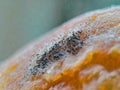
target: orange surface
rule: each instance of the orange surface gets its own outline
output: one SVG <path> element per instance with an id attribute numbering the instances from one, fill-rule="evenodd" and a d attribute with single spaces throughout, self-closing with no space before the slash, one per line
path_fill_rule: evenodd
<path id="1" fill-rule="evenodd" d="M 45 36 L 41 39 L 39 39 L 26 47 L 12 57 L 7 60 L 3 63 L 1 64 L 0 69 L 0 90 L 120 90 L 120 17 L 119 19 L 120 13 L 120 7 L 115 7 L 110 9 L 100 10 L 96 11 L 85 14 L 70 21 L 55 30 L 55 31 L 50 34 Z M 45 44 L 48 43 L 48 47 L 52 46 L 50 42 L 57 40 L 59 41 L 61 39 L 57 36 L 60 34 L 63 34 L 63 38 L 69 37 L 70 33 L 74 31 L 75 30 L 81 30 L 82 32 L 80 39 L 85 41 L 84 44 L 80 50 L 76 55 L 72 55 L 70 54 L 56 62 L 49 64 L 45 72 L 43 73 L 38 72 L 36 75 L 32 75 L 29 68 L 32 67 L 29 65 L 34 65 L 36 59 L 32 58 L 34 55 L 42 53 L 42 51 L 38 51 L 44 49 L 42 48 L 47 48 Z M 87 36 L 89 37 L 85 39 L 86 35 Z"/>

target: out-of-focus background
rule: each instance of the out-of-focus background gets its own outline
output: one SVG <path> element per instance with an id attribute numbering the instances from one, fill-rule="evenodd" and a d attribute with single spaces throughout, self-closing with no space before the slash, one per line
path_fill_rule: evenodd
<path id="1" fill-rule="evenodd" d="M 88 11 L 89 11 L 102 8 L 107 7 L 114 5 L 118 5 L 120 4 L 120 0 L 0 0 L 0 60 L 4 60 L 10 56 L 14 53 L 20 48 L 29 42 L 30 42 L 35 39 L 49 31 L 53 28 L 58 26 L 63 23 L 72 18 Z"/>

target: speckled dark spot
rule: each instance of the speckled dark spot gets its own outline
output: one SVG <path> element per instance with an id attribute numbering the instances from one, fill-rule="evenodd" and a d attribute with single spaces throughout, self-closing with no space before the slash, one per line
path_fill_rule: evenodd
<path id="1" fill-rule="evenodd" d="M 62 58 L 67 54 L 75 55 L 78 54 L 78 53 L 82 47 L 84 43 L 84 41 L 80 39 L 81 33 L 81 31 L 77 31 L 79 32 L 73 32 L 73 34 L 69 37 L 65 39 L 64 39 L 59 42 L 55 44 L 54 45 L 54 46 L 50 48 L 50 50 L 44 53 L 41 57 L 42 58 L 38 58 L 39 56 L 37 53 L 36 56 L 38 59 L 36 61 L 36 66 L 34 66 L 31 70 L 32 75 L 36 75 L 38 73 L 42 73 L 42 72 L 38 70 L 42 69 L 44 71 L 45 71 L 44 69 L 47 68 L 48 65 L 55 62 L 59 60 L 61 60 L 61 58 Z"/>

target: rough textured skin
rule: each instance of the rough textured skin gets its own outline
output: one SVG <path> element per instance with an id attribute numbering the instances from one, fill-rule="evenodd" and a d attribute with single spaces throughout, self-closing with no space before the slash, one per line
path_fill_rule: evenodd
<path id="1" fill-rule="evenodd" d="M 5 62 L 1 64 L 0 69 L 0 90 L 120 90 L 120 7 L 114 7 L 110 8 L 87 13 L 76 18 L 68 22 L 57 28 L 51 33 L 37 40 L 29 45 L 23 49 L 18 53 L 9 59 Z M 75 32 L 79 32 L 81 33 L 77 33 L 74 37 L 73 33 Z M 54 47 L 56 43 L 59 47 Z M 60 44 L 62 40 L 64 43 Z M 46 51 L 47 55 L 44 55 Z M 61 52 L 65 52 L 62 55 Z M 72 48 L 75 47 L 77 48 Z M 65 50 L 66 52 L 63 51 Z M 40 66 L 43 65 L 42 67 Z"/>

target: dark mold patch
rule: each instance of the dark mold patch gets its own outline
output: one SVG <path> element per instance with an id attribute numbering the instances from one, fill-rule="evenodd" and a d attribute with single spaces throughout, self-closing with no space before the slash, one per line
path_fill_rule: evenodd
<path id="1" fill-rule="evenodd" d="M 50 48 L 50 50 L 46 52 L 41 56 L 38 55 L 40 54 L 36 54 L 37 59 L 36 60 L 36 65 L 31 68 L 30 71 L 32 75 L 36 75 L 38 73 L 44 73 L 46 68 L 47 68 L 48 65 L 59 60 L 65 56 L 67 54 L 75 55 L 78 54 L 78 53 L 82 47 L 84 43 L 84 40 L 80 40 L 82 39 L 80 38 L 82 33 L 81 31 L 76 31 L 78 32 L 73 32 L 71 36 L 65 39 L 63 39 L 57 43 L 55 44 L 54 45 L 54 46 Z"/>

